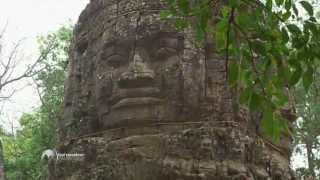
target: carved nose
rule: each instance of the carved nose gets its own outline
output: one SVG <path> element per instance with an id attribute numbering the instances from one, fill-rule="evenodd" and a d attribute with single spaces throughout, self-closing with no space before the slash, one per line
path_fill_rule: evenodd
<path id="1" fill-rule="evenodd" d="M 145 87 L 152 86 L 153 84 L 154 76 L 154 71 L 147 67 L 141 55 L 139 54 L 135 54 L 133 60 L 133 62 L 129 64 L 127 71 L 121 74 L 119 81 L 119 86 L 122 88 L 130 88 Z"/>

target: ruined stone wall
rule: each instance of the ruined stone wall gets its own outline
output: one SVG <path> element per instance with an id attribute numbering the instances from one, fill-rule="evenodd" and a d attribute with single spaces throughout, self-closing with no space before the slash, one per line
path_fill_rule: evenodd
<path id="1" fill-rule="evenodd" d="M 245 110 L 235 111 L 233 107 L 237 95 L 227 87 L 225 63 L 214 51 L 214 44 L 200 45 L 193 40 L 192 31 L 179 32 L 159 18 L 159 12 L 166 7 L 162 2 L 147 0 L 92 0 L 80 17 L 75 29 L 75 39 L 71 48 L 68 79 L 66 83 L 64 114 L 59 124 L 59 138 L 58 151 L 62 153 L 85 153 L 85 161 L 59 161 L 55 163 L 54 179 L 70 179 L 126 180 L 252 180 L 288 180 L 293 179 L 289 166 L 290 144 L 290 137 L 282 138 L 282 142 L 277 145 L 259 137 L 256 126 L 256 118 Z"/>

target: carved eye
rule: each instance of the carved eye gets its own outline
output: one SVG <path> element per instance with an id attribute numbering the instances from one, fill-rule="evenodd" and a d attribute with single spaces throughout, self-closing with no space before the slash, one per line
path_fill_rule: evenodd
<path id="1" fill-rule="evenodd" d="M 119 67 L 126 63 L 126 60 L 123 56 L 119 55 L 113 55 L 109 57 L 108 56 L 107 61 L 108 65 L 115 68 Z"/>
<path id="2" fill-rule="evenodd" d="M 177 50 L 173 48 L 167 47 L 163 47 L 159 49 L 154 53 L 156 54 L 154 54 L 156 59 L 159 60 L 163 60 L 168 58 L 172 56 L 177 54 Z"/>

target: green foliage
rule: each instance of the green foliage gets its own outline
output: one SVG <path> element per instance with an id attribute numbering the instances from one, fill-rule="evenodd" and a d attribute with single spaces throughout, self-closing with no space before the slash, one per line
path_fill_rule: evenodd
<path id="1" fill-rule="evenodd" d="M 40 113 L 36 113 L 34 114 L 25 114 L 20 120 L 22 126 L 22 130 L 18 131 L 15 136 L 11 135 L 6 136 L 4 139 L 5 167 L 8 180 L 9 179 L 43 179 L 43 175 L 45 174 L 44 164 L 41 163 L 40 158 L 42 151 L 49 148 L 53 142 L 53 136 L 51 126 L 44 123 L 47 123 L 41 119 L 43 115 Z"/>
<path id="2" fill-rule="evenodd" d="M 320 136 L 320 125 L 319 121 L 320 113 L 320 90 L 319 92 L 320 84 L 320 72 L 318 68 L 315 73 L 314 83 L 310 86 L 308 92 L 305 91 L 301 82 L 295 92 L 297 103 L 297 111 L 299 118 L 295 125 L 294 138 L 296 146 L 296 153 L 307 156 L 308 162 L 308 168 L 300 169 L 299 172 L 300 176 L 317 176 L 316 180 L 320 178 L 319 169 L 320 171 L 320 159 L 318 155 L 319 154 Z M 307 153 L 303 153 L 304 150 Z"/>
<path id="3" fill-rule="evenodd" d="M 56 138 L 56 123 L 61 113 L 64 90 L 64 83 L 66 70 L 68 49 L 72 36 L 72 27 L 66 26 L 53 33 L 51 33 L 44 37 L 40 37 L 38 42 L 40 52 L 47 51 L 52 44 L 54 48 L 50 50 L 47 58 L 40 62 L 39 66 L 35 70 L 39 72 L 33 77 L 37 85 L 40 98 L 42 104 L 36 112 L 29 114 L 24 114 L 20 120 L 21 128 L 15 135 L 9 134 L 5 136 L 4 141 L 5 165 L 7 177 L 9 179 L 29 180 L 40 179 L 46 179 L 47 168 L 46 163 L 41 161 L 41 155 L 44 150 L 51 149 L 55 146 Z"/>
<path id="4" fill-rule="evenodd" d="M 305 1 L 300 1 L 300 2 L 303 7 L 308 13 L 311 17 L 312 16 L 314 15 L 313 11 L 314 13 L 313 8 L 313 7 L 309 2 Z"/>
<path id="5" fill-rule="evenodd" d="M 320 49 L 320 28 L 319 23 L 314 14 L 314 6 L 308 1 L 278 0 L 268 0 L 264 1 L 254 0 L 236 0 L 224 1 L 202 0 L 165 0 L 171 9 L 161 14 L 161 18 L 176 22 L 183 21 L 184 26 L 178 26 L 180 30 L 182 28 L 192 27 L 198 40 L 203 41 L 207 37 L 214 35 L 216 50 L 225 58 L 227 66 L 230 85 L 241 92 L 239 99 L 240 103 L 249 107 L 251 111 L 258 111 L 263 112 L 263 117 L 262 126 L 266 135 L 275 139 L 279 138 L 282 131 L 287 130 L 286 126 L 283 125 L 283 118 L 280 113 L 282 108 L 290 106 L 288 95 L 297 85 L 301 80 L 306 91 L 308 91 L 314 80 L 314 70 L 318 65 L 320 54 L 317 49 Z"/>

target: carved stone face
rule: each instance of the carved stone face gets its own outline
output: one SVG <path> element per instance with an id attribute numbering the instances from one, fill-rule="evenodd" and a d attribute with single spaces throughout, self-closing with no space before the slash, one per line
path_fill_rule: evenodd
<path id="1" fill-rule="evenodd" d="M 214 44 L 206 44 L 207 52 L 196 46 L 190 32 L 179 32 L 159 19 L 159 10 L 163 9 L 162 1 L 152 0 L 92 0 L 80 17 L 79 22 L 75 29 L 75 37 L 70 56 L 69 73 L 66 88 L 64 114 L 60 122 L 60 152 L 74 152 L 86 154 L 86 162 L 79 163 L 59 161 L 54 171 L 59 173 L 56 179 L 73 179 L 154 180 L 200 179 L 204 180 L 219 179 L 265 179 L 275 178 L 290 179 L 288 159 L 265 145 L 255 133 L 257 119 L 245 112 L 235 112 L 233 108 L 233 100 L 237 98 L 227 86 L 226 67 L 225 60 L 213 52 Z M 261 154 L 268 155 L 263 160 Z M 179 123 L 192 121 L 197 123 Z"/>
<path id="2" fill-rule="evenodd" d="M 107 128 L 130 126 L 137 126 L 145 124 L 150 124 L 167 122 L 188 121 L 192 120 L 192 117 L 196 116 L 199 109 L 199 104 L 201 92 L 201 63 L 200 59 L 193 59 L 197 56 L 197 52 L 191 59 L 185 58 L 184 53 L 190 52 L 185 49 L 185 40 L 183 35 L 173 32 L 159 32 L 143 36 L 138 39 L 131 37 L 125 37 L 119 40 L 104 43 L 100 52 L 96 65 L 96 93 L 99 118 L 103 125 Z"/>
<path id="3" fill-rule="evenodd" d="M 106 129 L 122 127 L 130 127 L 134 126 L 143 127 L 151 124 L 175 122 L 200 121 L 199 116 L 200 103 L 204 95 L 204 84 L 205 80 L 204 61 L 205 55 L 202 48 L 197 48 L 191 32 L 180 32 L 164 21 L 160 20 L 159 13 L 163 5 L 161 1 L 139 0 L 107 1 L 99 0 L 91 3 L 81 15 L 75 29 L 75 38 L 70 56 L 69 73 L 66 85 L 65 105 L 63 119 L 60 126 L 62 131 L 69 136 L 82 135 Z M 134 10 L 144 7 L 143 11 Z"/>

